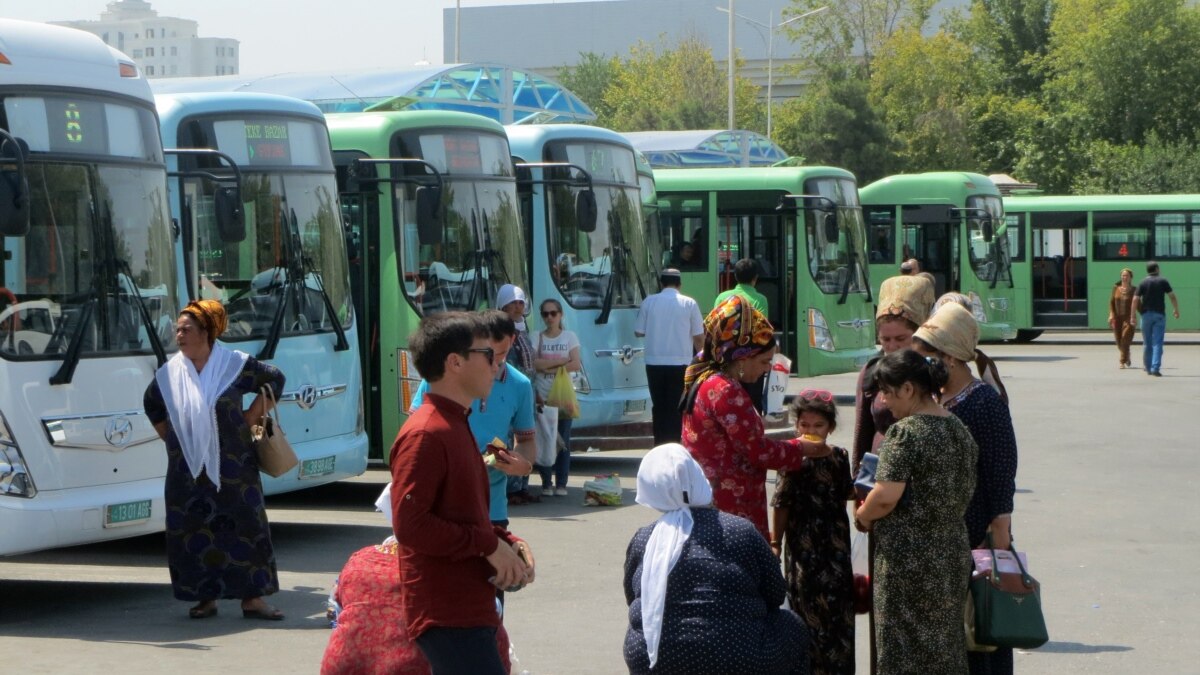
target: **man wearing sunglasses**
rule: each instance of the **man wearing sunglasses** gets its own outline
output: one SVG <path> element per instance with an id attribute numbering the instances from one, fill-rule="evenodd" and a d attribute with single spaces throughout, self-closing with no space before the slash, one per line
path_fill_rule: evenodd
<path id="1" fill-rule="evenodd" d="M 679 269 L 667 268 L 660 275 L 661 292 L 648 297 L 643 301 L 636 320 L 634 330 L 636 336 L 645 338 L 645 366 L 652 407 L 652 420 L 655 445 L 681 441 L 682 415 L 679 406 L 683 391 L 684 374 L 695 354 L 702 348 L 704 328 L 697 301 L 680 293 L 681 275 Z"/>
<path id="2" fill-rule="evenodd" d="M 406 610 L 406 629 L 429 662 L 433 673 L 477 673 L 500 675 L 505 672 L 494 638 L 500 621 L 495 608 L 496 590 L 526 585 L 534 580 L 534 560 L 527 544 L 488 520 L 488 477 L 468 422 L 473 401 L 490 395 L 499 362 L 487 325 L 474 313 L 448 312 L 425 318 L 408 342 L 415 366 L 428 383 L 425 401 L 403 425 L 391 450 L 393 531 L 398 541 L 400 604 Z"/>

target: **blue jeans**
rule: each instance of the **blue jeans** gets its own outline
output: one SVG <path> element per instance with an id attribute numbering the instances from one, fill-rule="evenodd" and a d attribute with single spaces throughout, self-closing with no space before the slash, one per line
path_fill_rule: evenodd
<path id="1" fill-rule="evenodd" d="M 1144 343 L 1143 354 L 1144 367 L 1147 372 L 1155 373 L 1160 371 L 1165 334 L 1166 317 L 1164 313 L 1154 312 L 1143 312 L 1142 317 L 1143 343 Z"/>
<path id="2" fill-rule="evenodd" d="M 512 495 L 527 490 L 529 482 L 529 476 L 509 476 L 507 486 L 507 494 Z"/>
<path id="3" fill-rule="evenodd" d="M 433 675 L 456 675 L 464 673 L 491 675 L 504 675 L 505 671 L 496 643 L 496 627 L 459 628 L 455 627 L 435 627 L 428 629 L 417 638 L 415 642 L 430 664 Z"/>
<path id="4" fill-rule="evenodd" d="M 563 447 L 558 451 L 553 467 L 536 466 L 541 477 L 543 488 L 550 486 L 552 473 L 554 478 L 554 487 L 566 488 L 570 469 L 570 451 L 572 418 L 559 418 L 557 425 L 558 438 L 563 442 Z"/>

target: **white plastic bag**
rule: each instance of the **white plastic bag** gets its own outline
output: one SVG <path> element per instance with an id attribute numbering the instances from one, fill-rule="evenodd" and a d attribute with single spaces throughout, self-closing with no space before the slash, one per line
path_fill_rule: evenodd
<path id="1" fill-rule="evenodd" d="M 772 358 L 771 367 L 767 377 L 766 388 L 767 386 L 765 409 L 767 415 L 782 414 L 786 412 L 784 403 L 792 361 L 783 354 L 776 353 Z"/>
<path id="2" fill-rule="evenodd" d="M 558 451 L 558 434 L 557 430 L 558 416 L 558 409 L 548 405 L 542 407 L 540 412 L 536 412 L 536 439 L 537 449 L 536 464 L 545 467 L 554 466 Z"/>

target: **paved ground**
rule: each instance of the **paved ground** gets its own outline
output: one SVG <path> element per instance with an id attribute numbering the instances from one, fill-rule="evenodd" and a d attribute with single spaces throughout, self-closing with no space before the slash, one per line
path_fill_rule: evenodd
<path id="1" fill-rule="evenodd" d="M 1200 351 L 1192 335 L 1181 337 L 1192 345 L 1168 344 L 1162 379 L 1115 368 L 1115 349 L 1099 341 L 1075 337 L 1044 339 L 1028 345 L 989 345 L 1011 394 L 1021 454 L 1015 527 L 1018 546 L 1029 553 L 1033 573 L 1041 580 L 1052 642 L 1038 650 L 1017 654 L 1021 673 L 1196 673 L 1194 638 L 1200 631 L 1200 599 L 1195 579 L 1200 552 L 1200 508 L 1194 498 L 1200 473 Z M 315 673 L 328 636 L 322 602 L 349 552 L 387 536 L 382 519 L 370 506 L 387 475 L 375 469 L 361 479 L 269 501 L 283 591 L 272 599 L 290 615 L 280 625 L 244 621 L 231 601 L 224 603 L 216 620 L 190 621 L 184 604 L 172 600 L 159 536 L 0 560 L 0 646 L 5 669 L 27 673 L 149 673 Z M 633 481 L 641 451 L 575 455 L 571 496 L 514 510 L 513 529 L 532 543 L 539 562 L 539 582 L 510 597 L 508 624 L 521 666 L 535 674 L 624 672 L 620 650 L 627 620 L 620 584 L 625 547 L 635 529 L 653 520 L 655 514 L 633 503 Z M 625 506 L 602 509 L 581 507 L 578 486 L 587 475 L 617 471 L 626 485 Z M 851 393 L 854 374 L 815 378 L 802 384 Z M 849 444 L 852 409 L 842 408 L 843 424 L 833 441 Z"/>

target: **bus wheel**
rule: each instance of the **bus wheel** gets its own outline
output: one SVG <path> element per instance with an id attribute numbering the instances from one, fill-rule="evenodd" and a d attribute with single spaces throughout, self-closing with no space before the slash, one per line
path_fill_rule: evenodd
<path id="1" fill-rule="evenodd" d="M 1044 330 L 1039 330 L 1019 329 L 1013 342 L 1020 343 L 1029 343 L 1041 336 Z"/>

